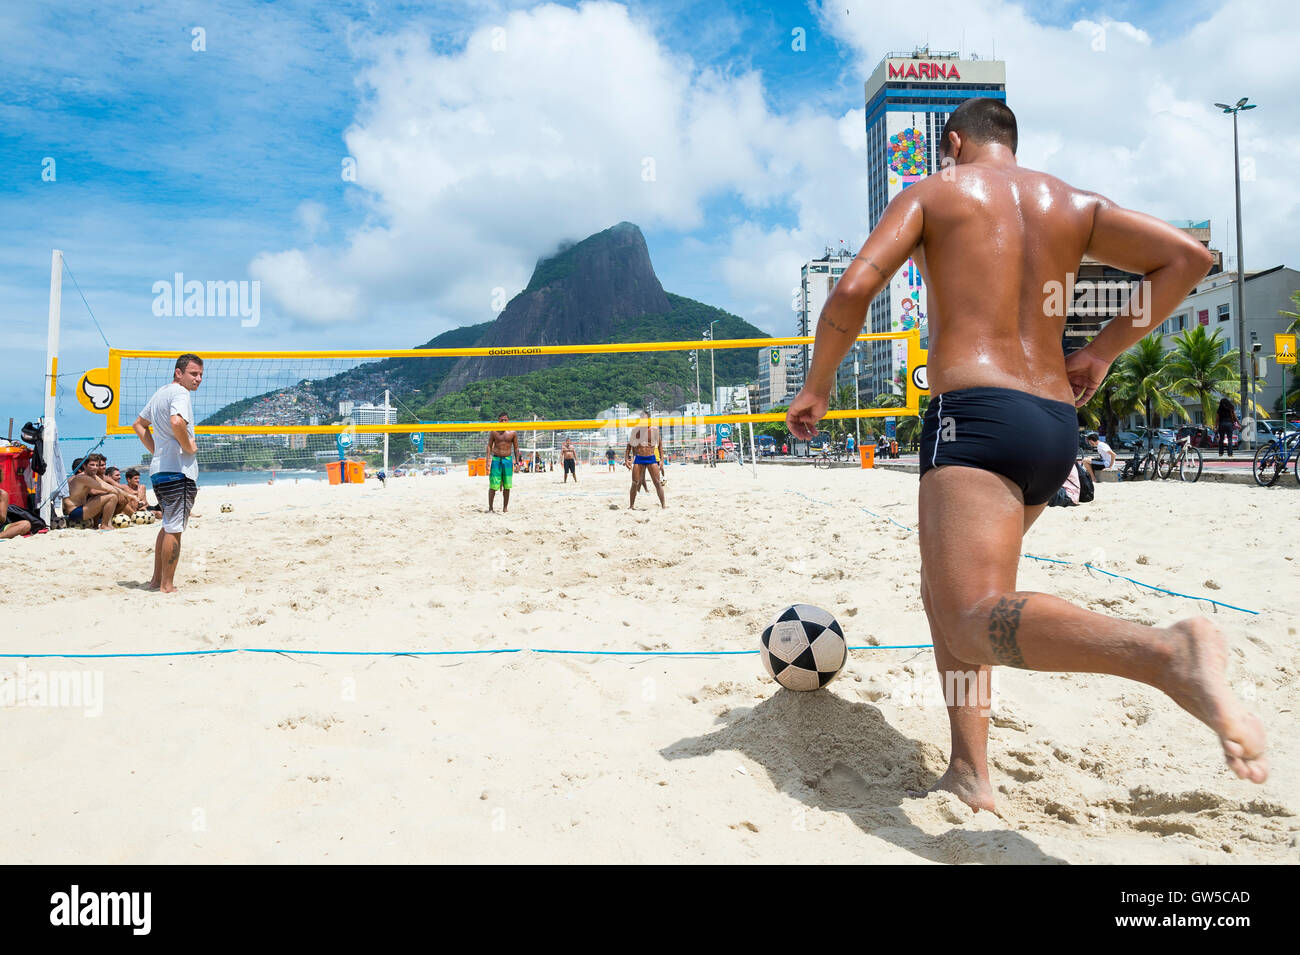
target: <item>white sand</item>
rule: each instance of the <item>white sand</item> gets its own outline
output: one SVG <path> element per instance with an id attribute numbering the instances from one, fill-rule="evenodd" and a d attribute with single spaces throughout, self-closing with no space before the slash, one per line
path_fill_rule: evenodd
<path id="1" fill-rule="evenodd" d="M 0 859 L 47 863 L 380 861 L 1279 862 L 1300 860 L 1295 532 L 1300 492 L 1207 484 L 1102 485 L 1094 505 L 1046 512 L 1026 543 L 1029 553 L 1101 565 L 1155 584 L 1263 611 L 1257 616 L 1210 608 L 1070 567 L 1023 561 L 1020 584 L 1154 625 L 1205 612 L 1230 636 L 1233 680 L 1269 728 L 1273 777 L 1262 787 L 1237 780 L 1225 767 L 1213 734 L 1155 691 L 1114 678 L 999 670 L 991 758 L 1003 819 L 972 812 L 943 794 L 909 801 L 903 789 L 931 783 L 946 763 L 947 725 L 929 650 L 860 650 L 825 692 L 777 692 L 755 655 L 682 658 L 517 654 L 440 657 L 332 657 L 261 654 L 106 660 L 0 660 L 11 680 L 59 671 L 102 675 L 102 716 L 74 707 L 11 705 L 0 710 L 5 733 Z M 749 470 L 672 467 L 668 510 L 625 511 L 627 474 L 584 469 L 577 487 L 555 475 L 518 475 L 510 514 L 485 515 L 486 481 L 458 474 L 338 488 L 312 483 L 202 488 L 172 597 L 143 592 L 156 528 L 67 532 L 0 545 L 5 651 L 129 652 L 261 647 L 289 650 L 462 650 L 504 648 L 752 650 L 771 615 L 793 601 L 818 604 L 837 614 L 853 645 L 927 643 L 914 535 L 859 510 L 861 506 L 916 526 L 916 475 L 771 466 Z"/>

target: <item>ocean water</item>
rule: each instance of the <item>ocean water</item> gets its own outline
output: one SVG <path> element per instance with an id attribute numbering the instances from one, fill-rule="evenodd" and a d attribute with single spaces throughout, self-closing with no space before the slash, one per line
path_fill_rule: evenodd
<path id="1" fill-rule="evenodd" d="M 307 481 L 327 480 L 328 476 L 325 471 L 308 471 L 288 470 L 266 471 L 252 470 L 240 471 L 200 470 L 198 482 L 199 486 L 224 486 L 230 484 L 245 485 L 264 484 L 273 479 L 277 483 L 291 483 L 296 480 Z"/>

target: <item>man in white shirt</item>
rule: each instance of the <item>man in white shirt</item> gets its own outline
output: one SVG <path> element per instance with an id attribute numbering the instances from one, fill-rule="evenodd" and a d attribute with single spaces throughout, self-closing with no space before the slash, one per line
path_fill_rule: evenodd
<path id="1" fill-rule="evenodd" d="M 175 592 L 174 576 L 180 553 L 180 540 L 197 495 L 197 453 L 191 395 L 201 384 L 203 376 L 203 360 L 194 354 L 183 354 L 176 360 L 173 382 L 159 389 L 151 398 L 133 424 L 133 429 L 152 456 L 151 482 L 162 511 L 162 526 L 156 539 L 154 569 L 149 589 L 166 593 Z"/>
<path id="2" fill-rule="evenodd" d="M 1117 458 L 1115 453 L 1110 446 L 1100 439 L 1097 431 L 1088 431 L 1085 436 L 1088 447 L 1097 453 L 1098 457 L 1083 461 L 1084 466 L 1088 469 L 1089 476 L 1096 480 L 1096 471 L 1113 469 Z"/>

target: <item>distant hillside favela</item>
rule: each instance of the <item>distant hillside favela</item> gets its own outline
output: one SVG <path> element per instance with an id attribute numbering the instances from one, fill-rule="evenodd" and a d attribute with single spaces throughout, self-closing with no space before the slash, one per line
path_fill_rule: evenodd
<path id="1" fill-rule="evenodd" d="M 696 377 L 685 351 L 625 354 L 540 357 L 395 358 L 363 364 L 349 370 L 235 401 L 200 422 L 204 425 L 293 425 L 342 421 L 341 403 L 381 402 L 385 388 L 391 391 L 400 422 L 492 421 L 504 410 L 515 420 L 590 418 L 617 404 L 668 410 L 696 401 Z M 537 263 L 530 282 L 493 321 L 449 330 L 417 348 L 529 346 L 699 339 L 712 321 L 716 339 L 770 337 L 743 319 L 712 306 L 664 291 L 653 269 L 643 235 L 636 225 L 624 222 L 566 247 Z M 757 349 L 716 351 L 713 373 L 719 386 L 740 384 L 757 378 Z M 707 352 L 701 352 L 701 399 L 709 404 L 709 364 Z"/>

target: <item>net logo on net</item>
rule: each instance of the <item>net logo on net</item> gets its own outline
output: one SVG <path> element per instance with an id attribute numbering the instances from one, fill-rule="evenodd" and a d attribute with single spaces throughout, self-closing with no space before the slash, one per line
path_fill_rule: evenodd
<path id="1" fill-rule="evenodd" d="M 68 892 L 57 892 L 51 895 L 50 924 L 54 926 L 128 926 L 134 935 L 149 935 L 151 930 L 152 892 L 84 892 L 74 883 Z"/>
<path id="2" fill-rule="evenodd" d="M 175 317 L 214 318 L 239 317 L 241 327 L 257 327 L 260 323 L 260 280 L 212 281 L 185 280 L 182 272 L 176 272 L 171 280 L 159 280 L 152 284 L 152 291 L 155 297 L 152 304 L 153 314 L 157 317 Z"/>

